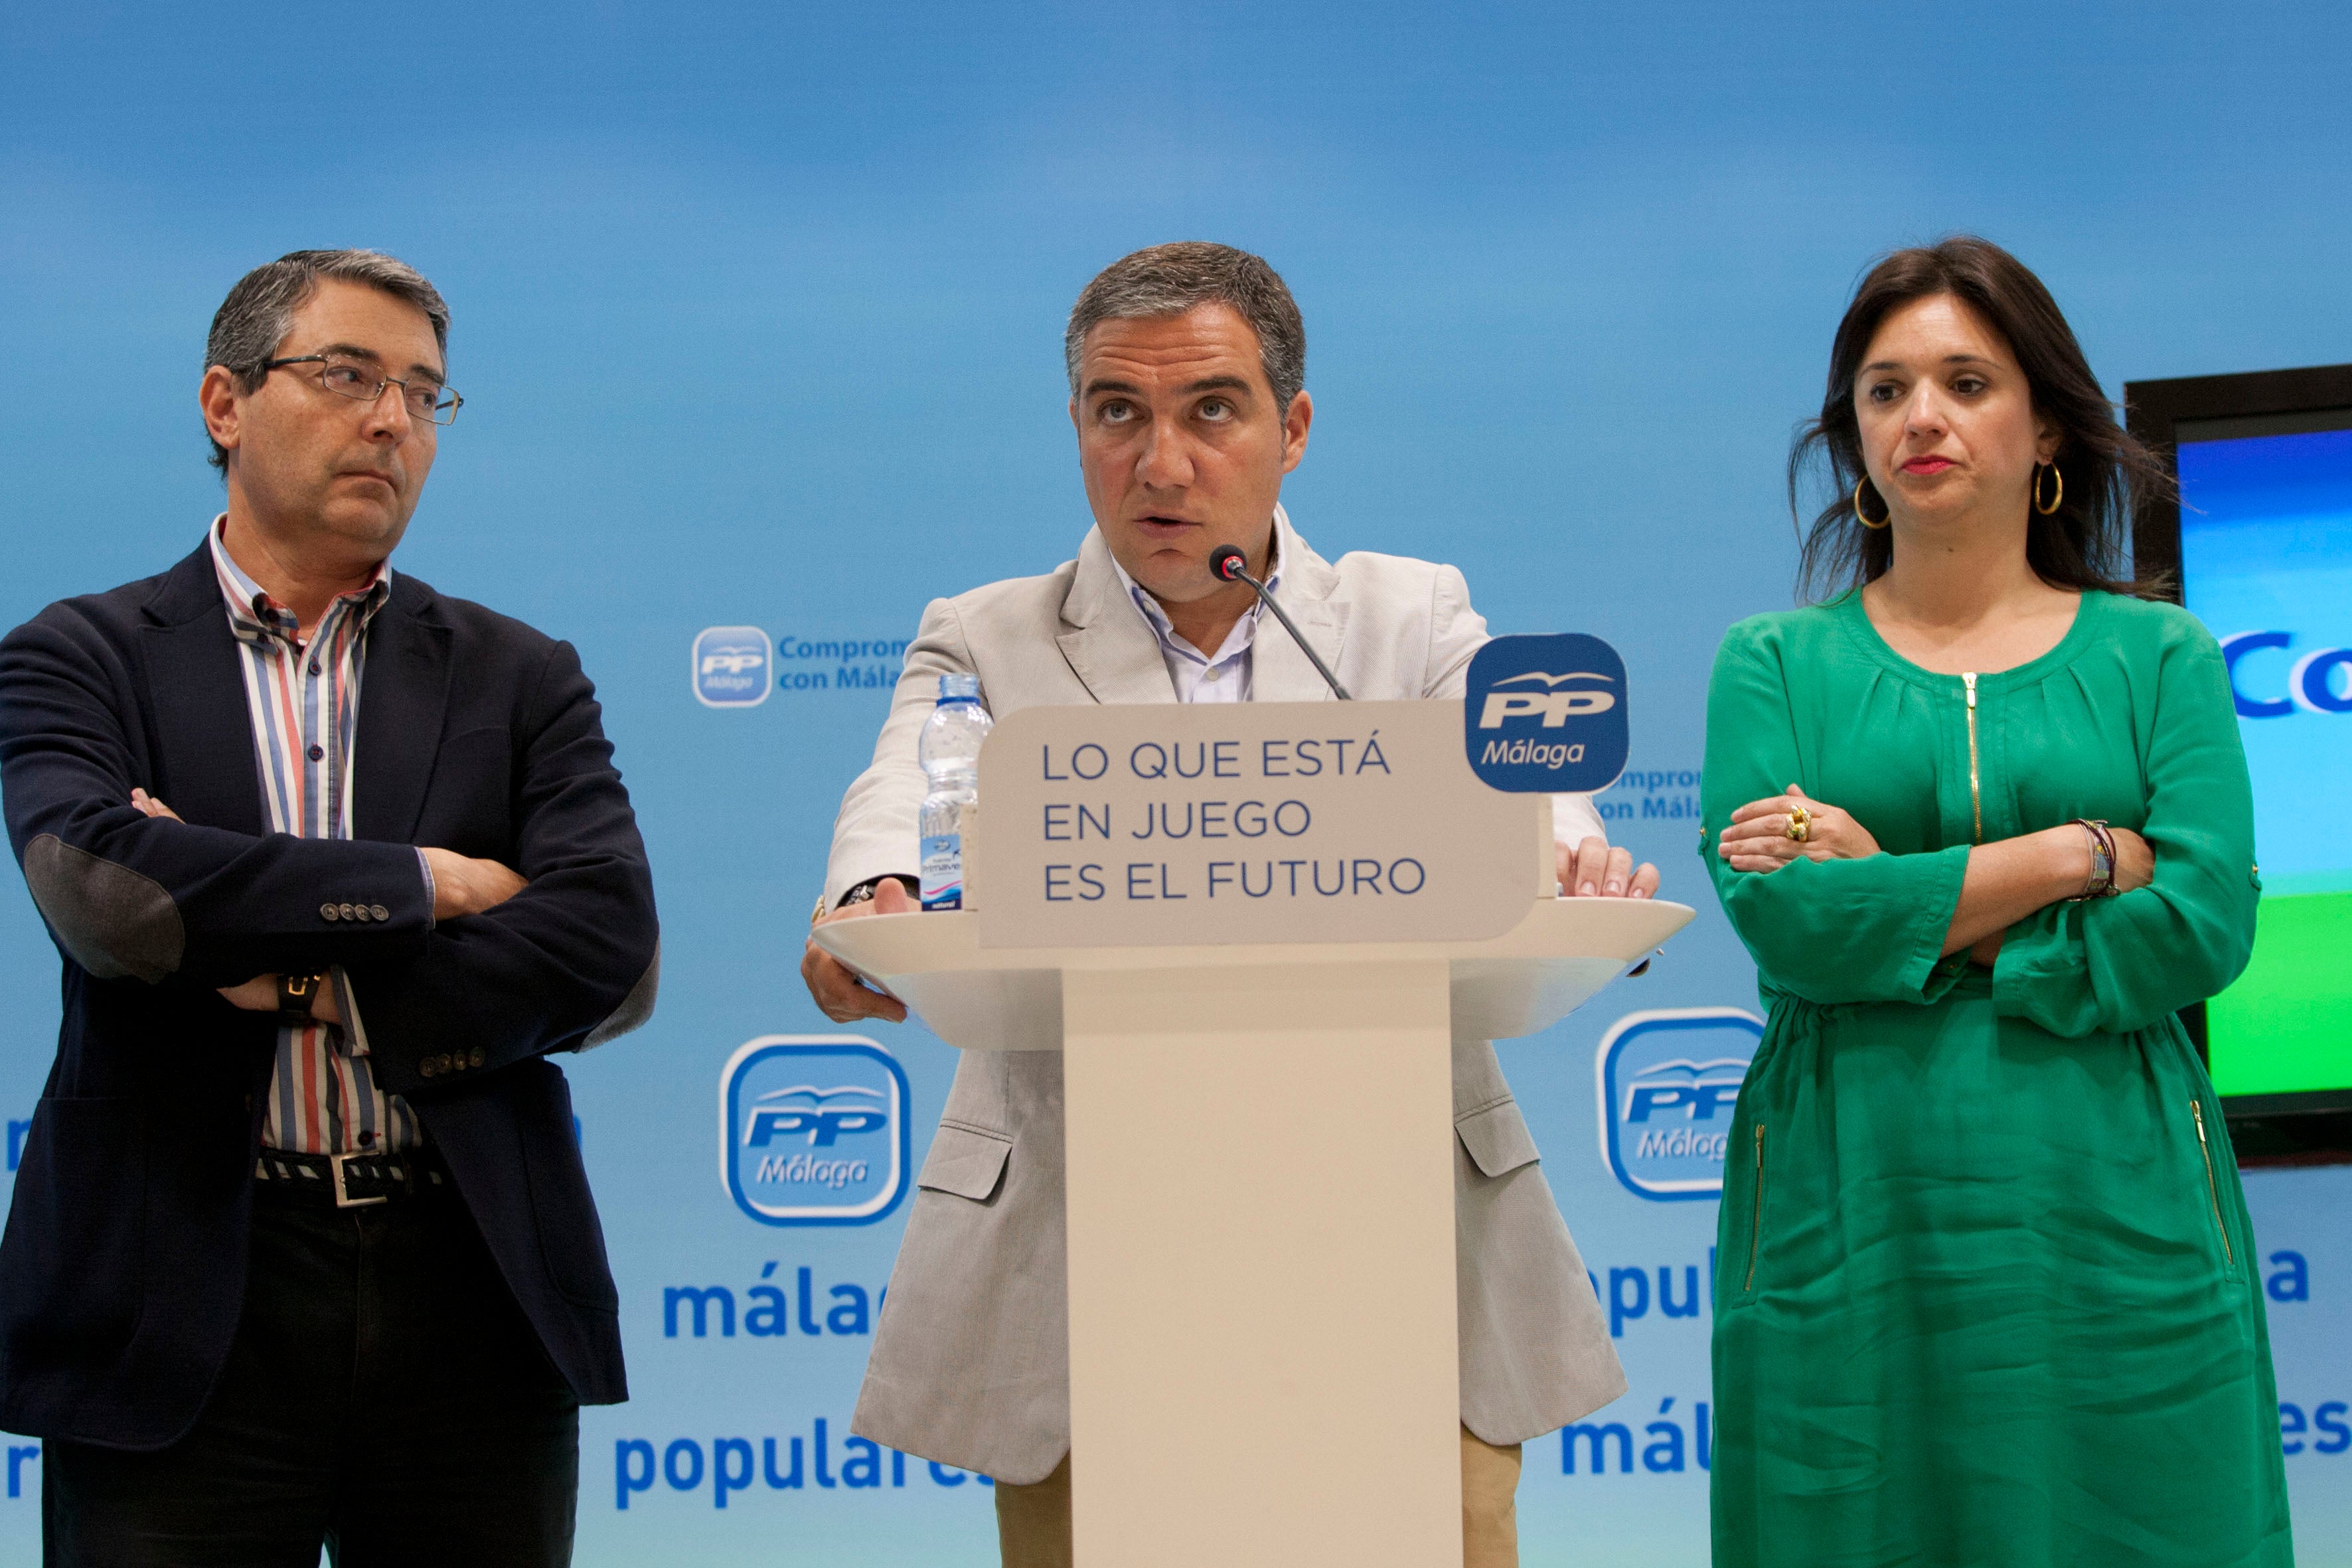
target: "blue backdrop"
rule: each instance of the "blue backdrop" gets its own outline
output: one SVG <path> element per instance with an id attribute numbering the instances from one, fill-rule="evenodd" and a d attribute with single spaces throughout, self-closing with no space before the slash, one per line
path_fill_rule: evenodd
<path id="1" fill-rule="evenodd" d="M 833 1035 L 794 972 L 835 801 L 872 742 L 891 658 L 928 597 L 1066 559 L 1087 524 L 1064 405 L 1059 324 L 1086 278 L 1126 249 L 1170 237 L 1215 237 L 1261 251 L 1286 273 L 1307 313 L 1318 427 L 1286 500 L 1310 542 L 1454 561 L 1497 631 L 1589 631 L 1624 652 L 1633 682 L 1633 779 L 1611 796 L 1615 829 L 1704 912 L 1652 973 L 1504 1057 L 1612 1315 L 1633 1388 L 1604 1414 L 1628 1438 L 1531 1445 L 1520 1504 L 1528 1562 L 1691 1564 L 1706 1559 L 1706 1268 L 1714 1222 L 1703 1140 L 1641 1154 L 1598 1115 L 1664 1032 L 1630 1026 L 1607 1072 L 1595 1052 L 1633 1011 L 1754 1008 L 1751 969 L 1708 899 L 1692 849 L 1704 678 L 1725 625 L 1789 600 L 1794 551 L 1780 479 L 1790 425 L 1818 403 L 1830 330 L 1864 258 L 1887 246 L 1972 228 L 2011 245 L 2053 287 L 2113 394 L 2126 379 L 2352 360 L 2346 80 L 2352 24 L 2341 8 L 2082 4 L 1600 8 L 1208 5 L 1119 14 L 1082 7 L 459 6 L 425 0 L 390 10 L 100 5 L 18 10 L 0 36 L 0 302 L 14 392 L 0 436 L 10 527 L 0 618 L 160 569 L 193 546 L 219 500 L 193 400 L 208 317 L 242 270 L 297 246 L 376 245 L 419 264 L 455 305 L 451 375 L 467 397 L 398 566 L 575 640 L 597 681 L 653 854 L 667 942 L 661 1011 L 646 1031 L 570 1066 L 621 1287 L 635 1400 L 583 1420 L 583 1563 L 990 1563 L 988 1494 L 975 1479 L 850 1451 L 843 1433 L 905 1208 L 866 1226 L 768 1226 L 736 1205 L 716 1167 L 719 1076 L 739 1047 L 763 1035 Z M 2305 1429 L 2287 1462 L 2305 1563 L 2352 1563 L 2350 1172 L 2258 1174 L 2248 1184 L 2271 1288 L 2281 1392 Z M 0 879 L 0 976 L 17 998 L 0 1059 L 0 1109 L 28 1118 L 52 1050 L 55 959 L 16 878 Z M 768 633 L 779 689 L 738 711 L 697 701 L 688 650 L 714 626 Z M 870 1029 L 903 1072 L 919 1161 L 953 1064 L 919 1028 Z M 18 1439 L 0 1501 L 0 1561 L 36 1561 L 38 1453 Z M 802 1486 L 718 1494 L 709 1477 L 774 1437 L 809 1460 Z M 666 1465 L 622 1510 L 615 1468 Z"/>

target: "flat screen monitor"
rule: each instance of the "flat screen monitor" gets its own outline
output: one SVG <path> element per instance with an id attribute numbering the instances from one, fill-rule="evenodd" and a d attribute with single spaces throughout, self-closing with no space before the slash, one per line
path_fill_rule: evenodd
<path id="1" fill-rule="evenodd" d="M 2169 539 L 2143 518 L 2137 541 L 2143 566 L 2171 566 L 2182 602 L 2221 642 L 2252 784 L 2262 891 L 2252 958 L 2242 976 L 2203 1005 L 2200 1033 L 2214 1086 L 2234 1116 L 2338 1110 L 2352 1105 L 2352 366 L 2135 384 L 2126 393 L 2136 431 L 2173 459 L 2180 495 Z"/>

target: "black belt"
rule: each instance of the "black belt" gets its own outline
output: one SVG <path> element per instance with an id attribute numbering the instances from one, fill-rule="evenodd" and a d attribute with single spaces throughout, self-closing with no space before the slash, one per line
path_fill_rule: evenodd
<path id="1" fill-rule="evenodd" d="M 405 1197 L 455 1191 L 440 1161 L 427 1149 L 392 1154 L 366 1152 L 330 1156 L 264 1148 L 257 1159 L 255 1176 L 268 1192 L 331 1203 L 337 1208 L 370 1206 Z"/>

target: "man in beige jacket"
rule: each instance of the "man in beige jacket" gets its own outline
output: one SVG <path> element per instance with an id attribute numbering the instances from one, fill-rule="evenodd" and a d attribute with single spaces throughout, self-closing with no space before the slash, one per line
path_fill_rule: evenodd
<path id="1" fill-rule="evenodd" d="M 1277 502 L 1282 481 L 1305 454 L 1313 409 L 1304 387 L 1305 331 L 1287 288 L 1262 259 L 1226 247 L 1187 242 L 1135 252 L 1097 276 L 1076 301 L 1066 342 L 1082 474 L 1096 522 L 1076 559 L 1046 575 L 1000 582 L 928 606 L 870 766 L 849 789 L 836 822 L 820 921 L 913 909 L 918 811 L 926 785 L 915 745 L 944 673 L 974 673 L 995 716 L 1036 704 L 1318 700 L 1331 695 L 1311 663 L 1275 625 L 1262 629 L 1253 591 L 1210 575 L 1212 551 L 1236 546 L 1350 692 L 1362 700 L 1460 698 L 1471 658 L 1488 636 L 1454 567 L 1357 552 L 1328 563 L 1306 545 Z M 1061 1058 L 1055 1052 L 973 1052 L 963 1057 L 925 1165 L 852 1426 L 862 1436 L 994 1478 L 1003 1561 L 1011 1568 L 1070 1563 L 1070 1471 Z M 1523 1442 L 1586 1415 L 1626 1388 L 1587 1277 L 1488 1041 L 1457 1037 L 1454 1047 L 1465 1558 L 1470 1568 L 1517 1563 L 1514 1498 Z M 1560 883 L 1568 895 L 1650 897 L 1658 874 L 1608 846 L 1589 799 L 1556 797 Z M 811 943 L 802 970 L 819 1005 L 836 1021 L 906 1015 Z"/>

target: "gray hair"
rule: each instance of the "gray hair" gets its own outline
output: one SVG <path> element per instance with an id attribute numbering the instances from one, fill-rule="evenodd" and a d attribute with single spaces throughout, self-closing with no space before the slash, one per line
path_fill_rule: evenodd
<path id="1" fill-rule="evenodd" d="M 1301 315 L 1283 279 L 1261 258 L 1228 246 L 1204 242 L 1173 242 L 1129 254 L 1098 273 L 1081 292 L 1069 317 L 1066 333 L 1066 362 L 1073 397 L 1079 395 L 1080 363 L 1087 334 L 1103 321 L 1177 316 L 1206 303 L 1224 303 L 1252 327 L 1258 340 L 1262 369 L 1274 394 L 1278 415 L 1286 412 L 1305 384 L 1306 342 Z"/>
<path id="2" fill-rule="evenodd" d="M 315 294 L 321 280 L 333 279 L 363 284 L 414 306 L 427 317 L 445 359 L 450 310 L 436 288 L 411 266 L 391 256 L 367 249 L 298 250 L 249 271 L 234 285 L 212 321 L 206 346 L 205 368 L 219 365 L 230 371 L 241 390 L 249 393 L 258 387 L 268 373 L 263 368 L 290 331 L 293 316 Z M 226 452 L 214 441 L 210 463 L 225 470 Z"/>

